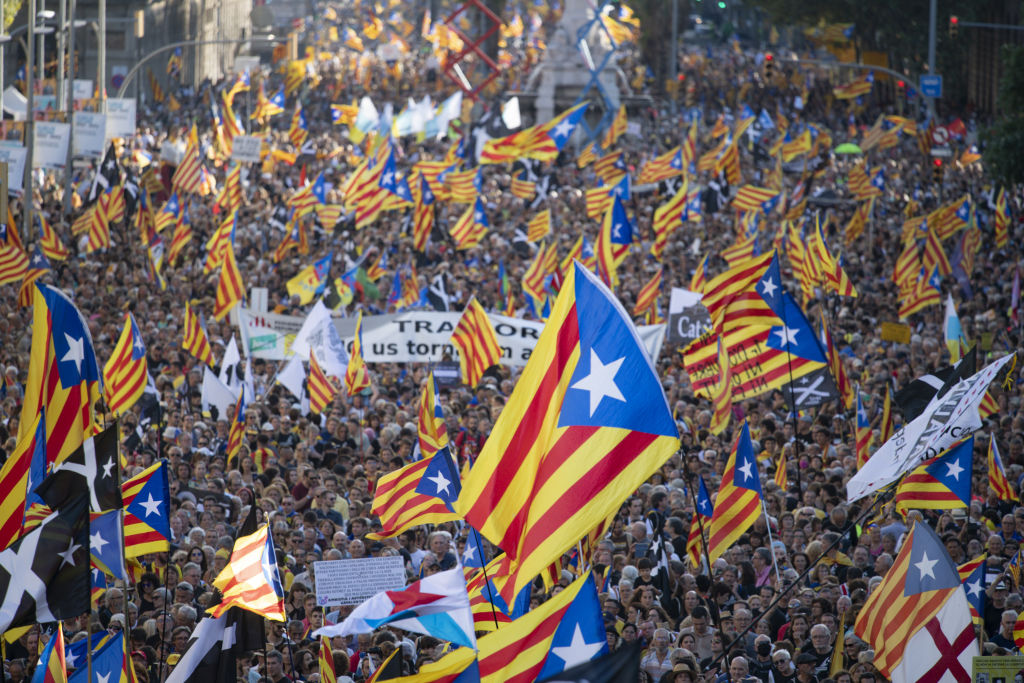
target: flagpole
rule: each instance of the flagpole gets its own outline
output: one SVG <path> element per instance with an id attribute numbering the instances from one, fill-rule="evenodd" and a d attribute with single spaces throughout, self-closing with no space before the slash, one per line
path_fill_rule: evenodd
<path id="1" fill-rule="evenodd" d="M 876 497 L 871 504 L 862 514 L 846 526 L 833 542 L 826 547 L 818 558 L 809 564 L 801 574 L 786 588 L 780 587 L 774 599 L 762 610 L 762 614 L 769 614 L 774 607 L 793 589 L 799 585 L 800 581 L 809 575 L 815 568 L 828 554 L 832 550 L 837 547 L 846 535 L 866 520 L 878 505 L 895 493 L 895 487 L 891 486 Z M 731 652 L 733 647 L 742 641 L 746 634 L 754 628 L 757 620 L 751 620 L 751 624 L 741 632 L 737 633 L 731 642 L 724 648 L 722 653 L 710 663 L 709 668 L 716 665 L 727 653 Z"/>
<path id="2" fill-rule="evenodd" d="M 770 523 L 771 524 L 766 505 L 764 496 L 762 494 L 761 499 L 761 505 L 765 518 L 770 551 L 778 585 L 781 586 L 781 577 L 773 545 L 773 540 Z"/>
<path id="3" fill-rule="evenodd" d="M 794 446 L 793 450 L 796 461 L 796 481 L 798 489 L 798 497 L 802 497 L 802 488 L 800 458 L 799 448 L 800 442 L 798 435 L 798 420 L 797 416 L 798 412 L 795 395 L 794 380 L 792 370 L 792 353 L 787 349 L 786 354 L 789 381 L 788 386 L 790 395 L 792 423 L 794 434 L 793 442 Z M 784 329 L 788 331 L 788 324 L 785 301 L 782 297 L 786 294 L 786 290 L 780 281 L 780 299 L 783 299 L 782 304 L 782 314 L 781 318 L 783 323 Z"/>
<path id="4" fill-rule="evenodd" d="M 484 550 L 481 537 L 479 533 L 472 525 L 470 528 L 475 535 L 477 540 L 477 545 L 480 555 L 482 567 L 481 568 L 484 578 L 489 601 L 491 605 L 495 628 L 499 628 L 499 624 L 495 605 L 493 601 L 493 590 L 489 579 L 487 575 L 486 568 L 487 562 L 484 556 Z"/>
<path id="5" fill-rule="evenodd" d="M 701 538 L 701 545 L 707 567 L 708 576 L 711 576 L 711 563 L 701 514 L 699 508 L 699 503 L 696 489 L 699 485 L 700 480 L 698 475 L 694 475 L 693 473 L 687 472 L 687 480 L 689 484 L 690 478 L 696 478 L 696 484 L 690 484 L 689 488 L 694 507 L 694 515 L 696 516 Z"/>

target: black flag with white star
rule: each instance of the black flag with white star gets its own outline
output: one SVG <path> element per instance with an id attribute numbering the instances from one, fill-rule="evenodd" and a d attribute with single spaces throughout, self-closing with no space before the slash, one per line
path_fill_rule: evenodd
<path id="1" fill-rule="evenodd" d="M 44 623 L 76 617 L 90 610 L 89 535 L 88 497 L 83 494 L 71 500 L 60 510 L 45 518 L 40 525 L 24 535 L 0 553 L 0 632 L 32 623 Z"/>
<path id="2" fill-rule="evenodd" d="M 98 169 L 88 197 L 88 202 L 92 202 L 96 200 L 101 193 L 105 192 L 111 187 L 115 186 L 121 182 L 122 177 L 120 168 L 116 158 L 116 151 L 112 142 L 108 148 L 104 157 Z"/>
<path id="3" fill-rule="evenodd" d="M 63 462 L 54 468 L 37 488 L 37 493 L 50 508 L 59 509 L 81 492 L 88 490 L 90 506 L 93 512 L 116 509 L 122 506 L 120 481 L 117 426 L 114 424 L 93 437 L 89 438 Z"/>

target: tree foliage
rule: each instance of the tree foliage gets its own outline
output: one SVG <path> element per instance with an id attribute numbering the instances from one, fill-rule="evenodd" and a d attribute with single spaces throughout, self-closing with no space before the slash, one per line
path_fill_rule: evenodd
<path id="1" fill-rule="evenodd" d="M 984 161 L 989 172 L 1004 186 L 1024 182 L 1024 46 L 1003 46 L 1003 73 L 1000 83 L 998 102 L 1000 114 L 993 126 L 982 131 L 982 138 L 985 144 Z"/>

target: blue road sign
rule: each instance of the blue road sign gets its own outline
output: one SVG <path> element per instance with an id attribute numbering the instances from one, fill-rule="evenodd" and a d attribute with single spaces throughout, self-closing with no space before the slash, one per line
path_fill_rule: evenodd
<path id="1" fill-rule="evenodd" d="M 933 98 L 941 98 L 943 89 L 942 76 L 933 74 L 931 75 L 922 75 L 920 78 L 920 90 L 923 96 Z"/>

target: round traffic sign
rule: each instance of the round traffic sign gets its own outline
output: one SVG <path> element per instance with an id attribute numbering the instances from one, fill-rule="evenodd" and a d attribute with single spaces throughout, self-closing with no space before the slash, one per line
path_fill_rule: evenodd
<path id="1" fill-rule="evenodd" d="M 941 146 L 948 144 L 949 132 L 945 127 L 936 127 L 932 133 L 933 144 Z"/>

